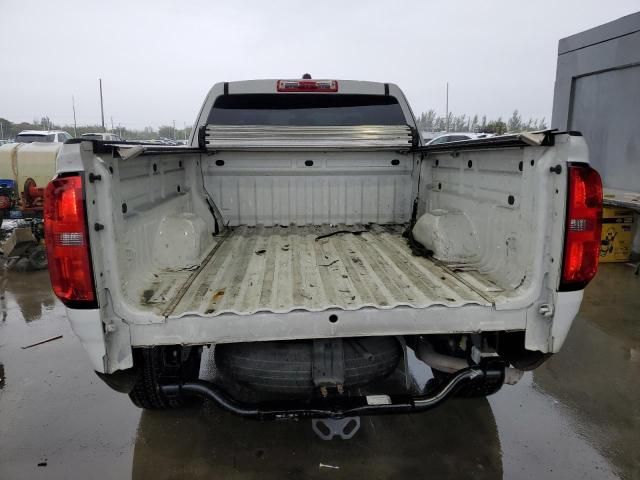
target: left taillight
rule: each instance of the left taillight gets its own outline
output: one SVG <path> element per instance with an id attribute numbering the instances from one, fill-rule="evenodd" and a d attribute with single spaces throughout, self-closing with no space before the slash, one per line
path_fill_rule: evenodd
<path id="1" fill-rule="evenodd" d="M 78 174 L 53 179 L 46 187 L 44 199 L 44 214 L 45 236 L 51 282 L 55 295 L 66 305 L 73 308 L 97 308 L 95 288 L 90 256 L 89 242 L 82 177 Z"/>
<path id="2" fill-rule="evenodd" d="M 600 251 L 603 195 L 601 179 L 597 171 L 586 164 L 571 164 L 568 168 L 568 189 L 564 252 L 561 281 L 559 291 L 573 291 L 583 289 L 595 275 L 597 271 Z"/>

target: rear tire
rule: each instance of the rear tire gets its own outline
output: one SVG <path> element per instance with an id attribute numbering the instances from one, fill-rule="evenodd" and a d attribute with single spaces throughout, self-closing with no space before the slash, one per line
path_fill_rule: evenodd
<path id="1" fill-rule="evenodd" d="M 48 268 L 48 261 L 46 249 L 43 245 L 40 245 L 30 251 L 28 259 L 30 267 L 35 270 L 42 270 Z"/>
<path id="2" fill-rule="evenodd" d="M 176 349 L 180 353 L 182 348 L 170 347 L 154 347 L 152 348 L 142 348 L 134 350 L 134 366 L 140 369 L 140 376 L 129 396 L 132 401 L 137 407 L 145 409 L 172 409 L 184 407 L 187 399 L 183 396 L 168 396 L 161 392 L 159 387 L 164 376 L 168 379 L 182 380 L 184 382 L 197 379 L 199 372 L 202 347 L 192 347 L 187 357 L 182 363 L 177 372 L 168 373 L 165 356 Z"/>

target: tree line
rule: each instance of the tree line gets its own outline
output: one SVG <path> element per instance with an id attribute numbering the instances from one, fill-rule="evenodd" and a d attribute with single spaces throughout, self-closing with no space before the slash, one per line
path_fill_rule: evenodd
<path id="1" fill-rule="evenodd" d="M 509 132 L 543 130 L 548 128 L 545 117 L 539 120 L 531 118 L 525 121 L 516 109 L 506 122 L 500 117 L 488 120 L 486 115 L 479 116 L 456 115 L 450 112 L 447 117 L 438 114 L 432 109 L 419 115 L 417 119 L 418 128 L 422 131 L 438 132 L 442 131 L 475 132 L 502 134 Z M 99 125 L 87 125 L 79 126 L 54 124 L 48 117 L 43 117 L 39 120 L 35 119 L 31 122 L 14 123 L 0 116 L 0 139 L 13 139 L 21 130 L 63 130 L 74 136 L 79 136 L 85 133 L 101 132 L 103 128 Z M 119 135 L 124 139 L 131 140 L 148 140 L 161 138 L 168 138 L 182 140 L 189 137 L 192 128 L 177 129 L 170 125 L 164 125 L 156 129 L 149 127 L 140 130 L 119 126 L 107 130 Z"/>
<path id="2" fill-rule="evenodd" d="M 78 137 L 85 133 L 103 132 L 102 125 L 86 125 L 74 127 L 73 125 L 61 125 L 53 123 L 47 116 L 40 119 L 35 119 L 31 122 L 24 122 L 14 123 L 4 118 L 0 117 L 0 139 L 14 139 L 18 133 L 24 130 L 62 130 L 67 132 L 73 136 Z M 161 138 L 167 138 L 181 140 L 188 139 L 191 132 L 191 127 L 181 129 L 168 125 L 160 126 L 157 130 L 150 126 L 140 130 L 133 129 L 118 125 L 111 129 L 107 128 L 106 131 L 116 134 L 127 140 L 149 140 Z"/>
<path id="3" fill-rule="evenodd" d="M 510 117 L 506 122 L 500 117 L 494 119 L 488 120 L 486 114 L 480 117 L 476 114 L 472 117 L 464 114 L 458 115 L 449 112 L 448 118 L 437 114 L 436 111 L 431 109 L 421 114 L 417 119 L 418 128 L 422 131 L 437 132 L 443 131 L 466 132 L 476 132 L 498 134 L 503 134 L 508 132 L 529 131 L 543 130 L 548 128 L 545 117 L 539 120 L 531 118 L 525 121 L 516 108 Z"/>

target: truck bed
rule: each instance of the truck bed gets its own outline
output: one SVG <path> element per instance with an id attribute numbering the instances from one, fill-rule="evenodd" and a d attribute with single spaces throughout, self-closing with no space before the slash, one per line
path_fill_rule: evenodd
<path id="1" fill-rule="evenodd" d="M 455 307 L 470 304 L 491 306 L 493 296 L 505 292 L 480 274 L 469 272 L 458 273 L 433 259 L 413 255 L 402 233 L 406 225 L 325 225 L 315 226 L 235 227 L 218 236 L 217 241 L 202 263 L 180 271 L 162 270 L 153 274 L 140 296 L 141 307 L 167 317 L 180 317 L 186 315 L 214 316 L 226 313 L 245 315 L 261 312 L 285 313 L 294 310 L 319 311 L 331 309 L 357 310 L 366 307 L 385 309 L 401 306 L 420 308 L 436 305 Z"/>

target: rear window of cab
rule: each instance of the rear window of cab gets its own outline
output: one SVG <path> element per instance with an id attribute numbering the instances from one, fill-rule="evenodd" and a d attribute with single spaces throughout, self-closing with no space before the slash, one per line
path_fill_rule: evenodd
<path id="1" fill-rule="evenodd" d="M 406 125 L 407 121 L 397 99 L 391 96 L 379 95 L 333 94 L 277 93 L 279 94 L 240 94 L 224 95 L 217 98 L 208 116 L 207 123 L 221 125 L 307 126 L 347 126 L 370 125 Z"/>

